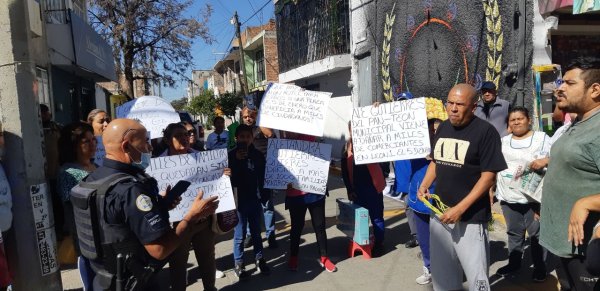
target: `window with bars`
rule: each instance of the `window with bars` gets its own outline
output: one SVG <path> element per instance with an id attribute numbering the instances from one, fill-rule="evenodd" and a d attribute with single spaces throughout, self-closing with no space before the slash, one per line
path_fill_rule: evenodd
<path id="1" fill-rule="evenodd" d="M 275 8 L 276 14 L 277 36 L 280 74 L 301 66 L 329 56 L 349 53 L 350 49 L 349 14 L 349 0 L 299 0 L 297 1 L 279 1 Z"/>
<path id="2" fill-rule="evenodd" d="M 266 79 L 265 72 L 265 68 L 264 51 L 260 50 L 256 52 L 255 57 L 255 65 L 256 79 L 256 83 L 262 82 Z"/>

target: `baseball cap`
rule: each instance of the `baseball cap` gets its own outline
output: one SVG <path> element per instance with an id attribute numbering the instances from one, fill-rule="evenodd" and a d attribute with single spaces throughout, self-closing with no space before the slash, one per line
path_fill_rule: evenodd
<path id="1" fill-rule="evenodd" d="M 398 101 L 412 99 L 413 97 L 413 95 L 409 92 L 403 92 L 395 96 L 395 101 Z"/>
<path id="2" fill-rule="evenodd" d="M 489 81 L 486 81 L 482 83 L 481 90 L 496 90 L 496 86 L 493 82 Z"/>

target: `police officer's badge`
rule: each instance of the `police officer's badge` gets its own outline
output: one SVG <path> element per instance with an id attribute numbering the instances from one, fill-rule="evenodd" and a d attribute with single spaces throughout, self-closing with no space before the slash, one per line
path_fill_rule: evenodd
<path id="1" fill-rule="evenodd" d="M 137 208 L 141 211 L 147 212 L 151 210 L 153 206 L 153 204 L 150 197 L 144 194 L 140 194 L 137 198 L 136 200 L 136 204 Z"/>

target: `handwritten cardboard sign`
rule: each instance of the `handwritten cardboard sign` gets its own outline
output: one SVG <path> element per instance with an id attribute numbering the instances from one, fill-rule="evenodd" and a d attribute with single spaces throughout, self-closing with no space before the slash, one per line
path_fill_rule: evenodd
<path id="1" fill-rule="evenodd" d="M 276 189 L 287 189 L 288 183 L 292 183 L 293 188 L 310 193 L 325 194 L 328 177 L 332 146 L 328 144 L 296 140 L 274 139 L 269 139 L 267 151 L 267 161 L 265 173 L 265 188 Z"/>
<path id="2" fill-rule="evenodd" d="M 102 136 L 96 136 L 97 144 L 96 152 L 94 160 L 94 163 L 98 166 L 102 166 L 103 164 L 103 160 L 106 155 L 105 146 L 104 148 Z"/>
<path id="3" fill-rule="evenodd" d="M 316 136 L 323 136 L 326 114 L 330 98 L 332 94 L 328 92 L 310 91 L 294 85 L 273 83 L 265 94 L 262 101 L 257 122 L 259 126 L 264 127 L 301 133 Z"/>
<path id="4" fill-rule="evenodd" d="M 181 121 L 179 115 L 167 101 L 162 98 L 155 96 L 143 96 L 125 103 L 117 108 L 117 118 L 125 118 L 138 120 L 146 129 L 150 134 L 151 139 L 163 137 L 163 130 L 171 123 L 176 123 Z"/>
<path id="5" fill-rule="evenodd" d="M 149 167 L 145 172 L 155 178 L 158 182 L 159 191 L 165 191 L 169 185 L 174 186 L 178 181 L 183 180 L 188 181 L 192 183 L 182 197 L 180 204 L 174 209 L 170 211 L 170 219 L 172 222 L 177 221 L 181 221 L 197 195 L 198 190 L 204 190 L 204 198 L 215 196 L 219 197 L 219 206 L 216 212 L 218 213 L 230 210 L 235 209 L 235 202 L 229 177 L 223 176 L 223 172 L 228 164 L 227 149 L 222 149 L 213 151 L 199 152 L 190 154 L 169 156 L 153 158 Z"/>
<path id="6" fill-rule="evenodd" d="M 352 129 L 353 150 L 356 164 L 362 164 L 421 158 L 426 157 L 430 152 L 430 145 L 426 111 L 425 106 L 425 98 L 417 98 L 409 100 L 383 103 L 377 107 L 367 106 L 353 109 L 351 125 Z"/>

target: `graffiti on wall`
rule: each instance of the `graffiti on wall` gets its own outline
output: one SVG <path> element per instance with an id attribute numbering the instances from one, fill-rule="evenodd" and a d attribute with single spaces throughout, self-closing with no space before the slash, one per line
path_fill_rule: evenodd
<path id="1" fill-rule="evenodd" d="M 416 1 L 389 1 L 378 9 L 381 45 L 379 63 L 382 93 L 384 98 L 389 101 L 397 98 L 407 92 L 414 96 L 429 96 L 445 99 L 450 88 L 458 83 L 469 83 L 478 89 L 483 81 L 493 81 L 500 88 L 504 85 L 502 72 L 507 63 L 516 61 L 513 53 L 516 49 L 516 38 L 513 27 L 515 8 L 508 1 L 492 0 L 446 0 L 442 1 L 428 0 Z"/>

